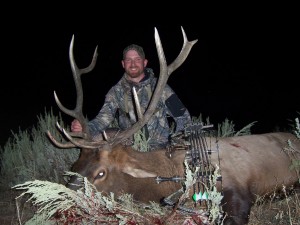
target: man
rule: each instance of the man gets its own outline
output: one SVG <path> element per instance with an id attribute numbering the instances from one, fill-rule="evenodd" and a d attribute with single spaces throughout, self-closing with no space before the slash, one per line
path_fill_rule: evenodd
<path id="1" fill-rule="evenodd" d="M 156 85 L 157 79 L 154 74 L 152 69 L 146 67 L 148 62 L 142 47 L 132 44 L 125 48 L 123 52 L 123 59 L 121 62 L 125 72 L 123 76 L 117 84 L 110 89 L 106 96 L 104 104 L 96 117 L 87 124 L 92 137 L 100 134 L 111 125 L 116 117 L 119 127 L 123 130 L 133 125 L 137 120 L 137 116 L 135 110 L 135 106 L 132 92 L 132 88 L 135 87 L 140 103 L 142 113 L 146 110 Z M 174 92 L 167 84 L 158 103 L 157 110 L 146 125 L 142 129 L 147 139 L 150 149 L 154 149 L 166 147 L 169 141 L 169 137 L 171 133 L 168 117 L 171 116 L 176 124 L 175 129 L 175 133 L 183 129 L 191 123 L 191 117 L 188 111 Z M 71 125 L 71 130 L 74 132 L 79 132 L 83 130 L 78 120 L 74 120 Z"/>

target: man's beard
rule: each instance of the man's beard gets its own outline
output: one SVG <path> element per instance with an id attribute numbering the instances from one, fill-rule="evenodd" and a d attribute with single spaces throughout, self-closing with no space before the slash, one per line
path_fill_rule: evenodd
<path id="1" fill-rule="evenodd" d="M 129 76 L 132 78 L 136 78 L 140 76 L 143 72 L 144 71 L 138 70 L 134 71 L 128 70 L 126 72 L 128 75 Z"/>

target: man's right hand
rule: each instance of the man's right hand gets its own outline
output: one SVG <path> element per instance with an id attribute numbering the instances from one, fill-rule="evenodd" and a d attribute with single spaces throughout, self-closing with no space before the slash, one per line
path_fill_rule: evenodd
<path id="1" fill-rule="evenodd" d="M 71 124 L 71 131 L 74 132 L 82 132 L 82 127 L 80 123 L 77 119 L 74 119 Z"/>

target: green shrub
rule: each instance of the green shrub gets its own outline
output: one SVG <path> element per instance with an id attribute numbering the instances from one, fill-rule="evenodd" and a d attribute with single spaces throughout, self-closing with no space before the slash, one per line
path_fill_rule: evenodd
<path id="1" fill-rule="evenodd" d="M 62 149 L 56 148 L 48 138 L 45 131 L 49 130 L 53 136 L 62 142 L 62 138 L 55 127 L 56 120 L 64 127 L 61 117 L 54 116 L 52 110 L 48 114 L 45 110 L 45 115 L 38 116 L 38 122 L 36 127 L 22 131 L 20 130 L 18 134 L 14 134 L 0 150 L 1 154 L 0 158 L 1 176 L 0 187 L 4 189 L 23 182 L 37 179 L 51 181 L 59 183 L 63 183 L 64 182 L 62 174 L 66 171 L 70 170 L 71 165 L 78 159 L 80 150 L 75 148 L 73 149 Z"/>

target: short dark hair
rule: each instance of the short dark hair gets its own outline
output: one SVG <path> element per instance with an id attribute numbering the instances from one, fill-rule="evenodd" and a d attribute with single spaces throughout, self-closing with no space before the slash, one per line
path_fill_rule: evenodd
<path id="1" fill-rule="evenodd" d="M 139 55 L 141 57 L 144 59 L 145 59 L 145 54 L 143 48 L 141 46 L 134 44 L 132 44 L 128 46 L 123 50 L 123 59 L 125 59 L 126 53 L 130 50 L 135 50 Z"/>

